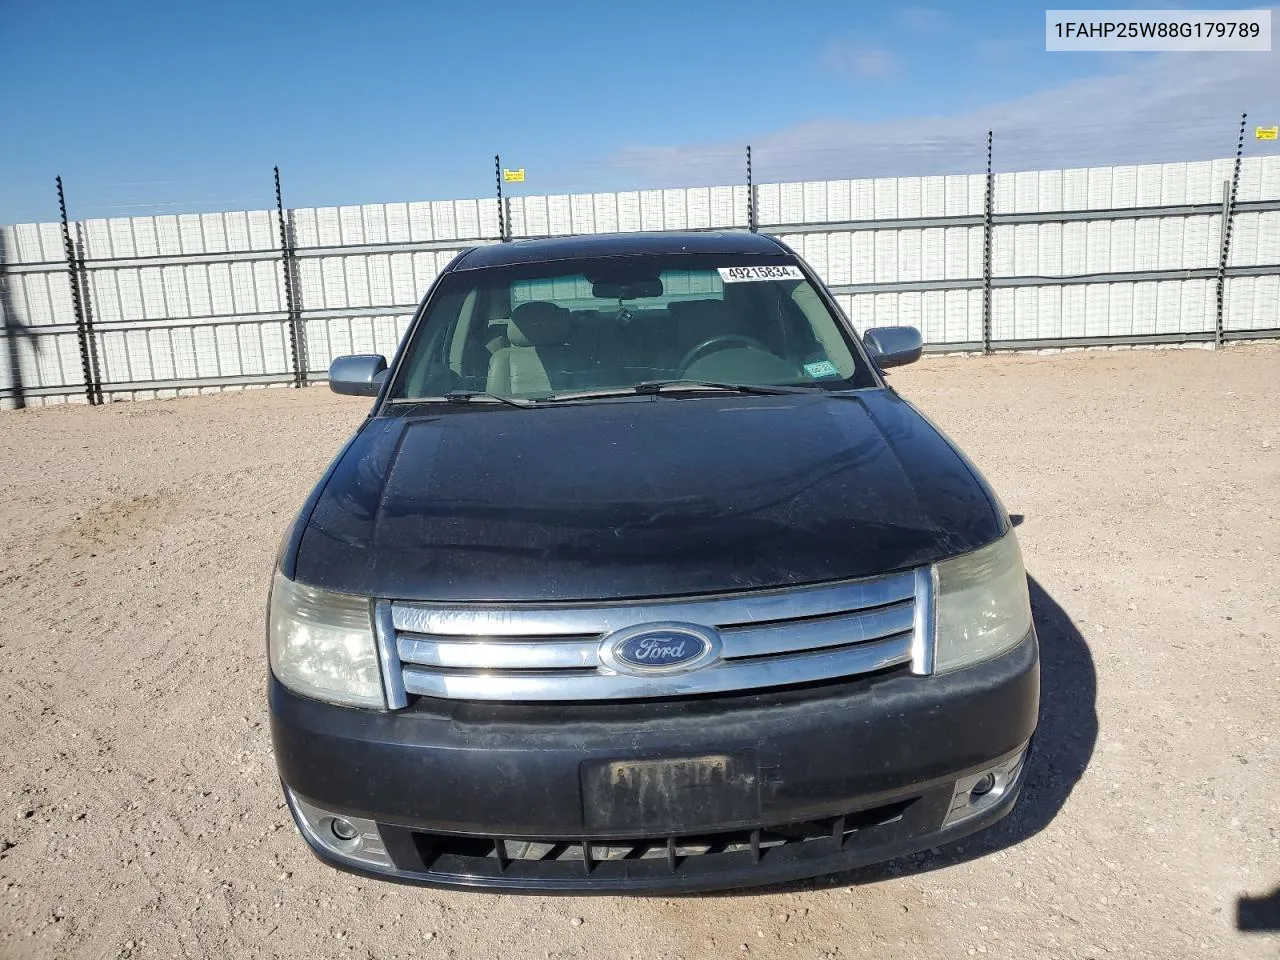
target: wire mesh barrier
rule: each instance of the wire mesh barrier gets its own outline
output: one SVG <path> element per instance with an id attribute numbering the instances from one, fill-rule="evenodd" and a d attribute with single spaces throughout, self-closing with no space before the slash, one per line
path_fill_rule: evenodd
<path id="1" fill-rule="evenodd" d="M 258 384 L 299 384 L 322 379 L 332 358 L 351 352 L 393 353 L 424 291 L 453 257 L 466 247 L 512 239 L 621 231 L 755 229 L 783 238 L 821 275 L 856 328 L 898 323 L 918 326 L 930 351 L 993 350 L 1100 344 L 1191 343 L 1280 336 L 1280 156 L 1243 157 L 1243 137 L 1233 159 L 993 173 L 988 139 L 988 173 L 754 184 L 296 209 L 284 208 L 277 181 L 276 209 L 23 224 L 0 229 L 0 403 L 98 402 Z"/>

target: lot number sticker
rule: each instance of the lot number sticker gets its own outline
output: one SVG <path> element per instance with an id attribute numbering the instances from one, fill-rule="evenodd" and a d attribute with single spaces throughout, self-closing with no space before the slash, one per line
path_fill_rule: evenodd
<path id="1" fill-rule="evenodd" d="M 834 376 L 838 376 L 840 372 L 837 366 L 828 360 L 823 360 L 804 364 L 804 369 L 810 377 L 816 379 Z"/>
<path id="2" fill-rule="evenodd" d="M 723 283 L 737 282 L 758 281 L 803 280 L 803 274 L 797 266 L 739 266 L 717 268 Z"/>

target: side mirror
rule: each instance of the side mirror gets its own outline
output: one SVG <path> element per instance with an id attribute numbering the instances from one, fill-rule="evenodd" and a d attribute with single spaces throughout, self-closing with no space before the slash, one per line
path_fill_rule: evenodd
<path id="1" fill-rule="evenodd" d="M 885 368 L 913 363 L 921 357 L 923 349 L 923 340 L 920 332 L 917 328 L 909 326 L 892 326 L 868 329 L 863 335 L 863 342 L 879 366 Z"/>
<path id="2" fill-rule="evenodd" d="M 350 355 L 335 358 L 330 365 L 328 379 L 331 390 L 339 394 L 359 396 L 376 396 L 387 373 L 387 360 L 381 355 Z"/>

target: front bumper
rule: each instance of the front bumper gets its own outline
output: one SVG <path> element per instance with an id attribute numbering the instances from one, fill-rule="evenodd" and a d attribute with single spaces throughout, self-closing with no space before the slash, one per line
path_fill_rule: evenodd
<path id="1" fill-rule="evenodd" d="M 1036 726 L 1039 692 L 1038 648 L 1033 630 L 1017 648 L 995 660 L 948 675 L 921 678 L 899 670 L 825 686 L 709 699 L 641 703 L 502 705 L 421 700 L 404 711 L 382 714 L 328 705 L 296 696 L 271 679 L 269 697 L 275 754 L 289 805 L 313 851 L 336 866 L 384 878 L 432 885 L 546 892 L 667 892 L 746 886 L 836 872 L 949 842 L 1001 819 L 1015 804 L 1026 763 L 1017 763 Z M 351 818 L 383 854 L 372 862 L 327 841 L 315 825 L 320 814 Z M 950 813 L 959 788 L 1002 761 L 1009 777 L 959 821 Z"/>

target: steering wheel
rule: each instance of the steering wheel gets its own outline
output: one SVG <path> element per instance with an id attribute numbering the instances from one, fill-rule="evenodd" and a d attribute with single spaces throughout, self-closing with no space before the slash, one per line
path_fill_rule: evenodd
<path id="1" fill-rule="evenodd" d="M 688 351 L 676 368 L 683 373 L 692 363 L 706 355 L 722 348 L 721 344 L 735 343 L 769 353 L 768 348 L 758 340 L 752 337 L 738 334 L 727 334 L 716 336 L 708 339 Z"/>

